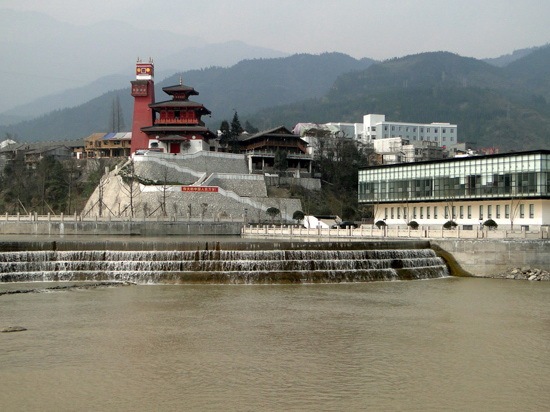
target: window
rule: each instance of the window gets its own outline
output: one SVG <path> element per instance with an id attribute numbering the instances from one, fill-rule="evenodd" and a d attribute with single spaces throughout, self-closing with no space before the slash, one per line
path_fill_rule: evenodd
<path id="1" fill-rule="evenodd" d="M 461 206 L 459 208 L 459 213 L 460 219 L 463 219 L 464 217 L 464 208 L 465 207 Z"/>
<path id="2" fill-rule="evenodd" d="M 482 220 L 483 218 L 483 205 L 480 205 L 479 208 L 479 219 Z"/>
<path id="3" fill-rule="evenodd" d="M 391 219 L 394 219 L 394 207 L 391 207 Z"/>
<path id="4" fill-rule="evenodd" d="M 497 219 L 500 218 L 500 205 L 496 205 L 496 217 Z"/>
<path id="5" fill-rule="evenodd" d="M 510 218 L 510 206 L 511 205 L 507 204 L 505 206 L 505 218 Z"/>
<path id="6" fill-rule="evenodd" d="M 401 209 L 399 206 L 397 209 L 397 218 L 400 219 L 401 217 Z"/>
<path id="7" fill-rule="evenodd" d="M 491 219 L 492 217 L 492 205 L 488 205 L 487 208 L 487 215 L 488 219 Z"/>
<path id="8" fill-rule="evenodd" d="M 424 215 L 424 207 L 420 207 L 420 219 L 423 219 Z"/>
<path id="9" fill-rule="evenodd" d="M 534 204 L 529 204 L 529 218 L 532 219 L 535 217 L 535 211 Z"/>
<path id="10" fill-rule="evenodd" d="M 413 219 L 416 219 L 417 217 L 417 208 L 415 207 L 413 207 Z"/>
<path id="11" fill-rule="evenodd" d="M 452 219 L 456 219 L 456 206 L 452 206 L 451 212 L 452 211 L 451 217 Z"/>
<path id="12" fill-rule="evenodd" d="M 404 219 L 407 219 L 408 209 L 409 208 L 404 208 L 403 213 Z"/>
<path id="13" fill-rule="evenodd" d="M 436 206 L 434 206 L 434 219 L 437 219 L 438 217 L 438 207 Z"/>
<path id="14" fill-rule="evenodd" d="M 384 208 L 384 219 L 387 219 L 388 215 L 388 208 Z"/>
<path id="15" fill-rule="evenodd" d="M 442 133 L 446 133 L 446 129 L 444 127 L 442 130 Z"/>
<path id="16" fill-rule="evenodd" d="M 525 216 L 525 206 L 524 204 L 520 204 L 520 218 L 524 218 Z"/>
<path id="17" fill-rule="evenodd" d="M 447 219 L 449 218 L 449 208 L 450 207 L 446 206 L 444 208 L 444 218 Z"/>
<path id="18" fill-rule="evenodd" d="M 430 219 L 430 208 L 428 205 L 426 215 L 427 215 L 427 219 Z"/>

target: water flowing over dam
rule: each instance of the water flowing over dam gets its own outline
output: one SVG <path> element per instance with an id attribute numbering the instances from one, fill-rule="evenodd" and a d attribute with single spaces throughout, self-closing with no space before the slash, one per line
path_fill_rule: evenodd
<path id="1" fill-rule="evenodd" d="M 29 244 L 29 250 L 21 250 L 23 246 L 18 246 L 9 251 L 0 252 L 0 282 L 95 281 L 117 281 L 144 284 L 188 284 L 195 283 L 228 284 L 325 283 L 424 279 L 443 277 L 450 275 L 445 262 L 430 248 L 405 248 L 395 249 L 387 244 L 359 244 L 337 248 L 321 243 L 293 244 L 243 243 L 226 250 L 225 245 L 215 244 L 213 251 L 206 248 L 192 250 L 150 250 L 132 250 L 132 245 L 121 244 L 99 248 L 97 244 L 80 244 L 77 250 L 59 250 L 61 245 L 66 248 L 72 245 L 51 244 L 51 250 L 44 244 L 42 248 Z M 191 245 L 179 245 L 181 249 Z M 162 244 L 165 249 L 170 244 Z M 110 250 L 115 248 L 128 250 Z"/>

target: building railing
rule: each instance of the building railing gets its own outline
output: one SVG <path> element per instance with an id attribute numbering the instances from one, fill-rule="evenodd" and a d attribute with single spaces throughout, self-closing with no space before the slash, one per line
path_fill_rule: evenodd
<path id="1" fill-rule="evenodd" d="M 546 227 L 531 231 L 520 228 L 512 230 L 497 229 L 493 230 L 476 228 L 472 230 L 465 230 L 458 227 L 453 229 L 422 227 L 415 230 L 410 228 L 386 227 L 378 228 L 374 225 L 364 226 L 357 228 L 334 229 L 322 228 L 307 228 L 300 226 L 273 226 L 266 225 L 262 226 L 244 226 L 241 233 L 245 237 L 286 238 L 343 239 L 360 241 L 371 238 L 399 238 L 424 239 L 428 238 L 469 239 L 549 239 L 550 228 Z"/>
<path id="2" fill-rule="evenodd" d="M 104 216 L 92 215 L 94 216 L 83 216 L 77 213 L 70 215 L 63 214 L 57 215 L 52 214 L 40 215 L 36 213 L 10 215 L 7 213 L 0 216 L 0 225 L 6 222 L 15 223 L 13 222 L 30 223 L 48 223 L 95 222 L 102 222 L 106 223 L 113 222 L 204 222 L 244 222 L 244 215 L 218 215 L 206 212 L 204 215 L 197 215 L 189 216 L 188 214 L 182 215 L 167 214 L 166 216 L 154 216 L 150 217 L 136 216 L 132 217 L 127 215 L 123 216 L 115 216 L 111 215 L 106 211 Z"/>

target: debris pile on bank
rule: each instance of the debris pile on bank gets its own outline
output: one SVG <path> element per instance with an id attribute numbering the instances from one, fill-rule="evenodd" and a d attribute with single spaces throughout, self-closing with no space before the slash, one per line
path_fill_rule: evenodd
<path id="1" fill-rule="evenodd" d="M 527 266 L 519 268 L 512 268 L 505 272 L 497 274 L 491 277 L 497 278 L 514 279 L 520 280 L 541 281 L 550 281 L 550 271 L 538 268 L 534 268 Z"/>

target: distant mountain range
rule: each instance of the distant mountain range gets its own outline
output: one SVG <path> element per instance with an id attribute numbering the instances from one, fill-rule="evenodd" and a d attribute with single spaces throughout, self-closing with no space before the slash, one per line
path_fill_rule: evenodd
<path id="1" fill-rule="evenodd" d="M 194 98 L 212 111 L 212 118 L 206 120 L 209 127 L 214 131 L 224 119 L 230 120 L 234 111 L 238 111 L 241 121 L 248 120 L 260 130 L 281 124 L 292 128 L 297 122 L 361 122 L 365 113 L 385 113 L 387 120 L 414 122 L 449 122 L 459 124 L 459 141 L 467 141 L 479 147 L 495 146 L 503 150 L 550 148 L 550 58 L 550 45 L 532 49 L 530 53 L 518 53 L 506 63 L 501 60 L 487 62 L 444 52 L 425 53 L 379 62 L 367 59 L 358 60 L 340 53 L 327 53 L 320 55 L 299 54 L 287 57 L 244 60 L 228 68 L 214 67 L 177 73 L 156 84 L 158 100 L 168 99 L 160 88 L 178 83 L 181 75 L 184 83 L 195 88 L 201 94 Z M 0 128 L 0 135 L 13 134 L 21 140 L 55 140 L 80 138 L 95 132 L 107 131 L 113 103 L 118 95 L 128 131 L 131 123 L 132 100 L 129 91 L 129 82 L 133 79 L 131 73 L 126 78 L 126 87 L 111 91 L 72 108 L 55 110 L 36 119 Z"/>
<path id="2" fill-rule="evenodd" d="M 109 21 L 88 25 L 63 22 L 42 13 L 5 9 L 0 3 L 0 55 L 4 57 L 2 62 L 3 87 L 0 102 L 0 124 L 12 123 L 30 116 L 36 117 L 46 113 L 40 102 L 31 103 L 35 99 L 47 96 L 51 104 L 49 111 L 81 104 L 106 92 L 128 86 L 128 73 L 133 73 L 136 57 L 146 59 L 153 57 L 158 67 L 157 81 L 178 71 L 214 66 L 228 67 L 244 59 L 284 57 L 287 53 L 234 41 L 211 45 L 201 38 L 172 33 L 169 28 L 152 26 L 138 27 L 117 21 Z"/>
<path id="3" fill-rule="evenodd" d="M 166 79 L 155 83 L 157 101 L 170 98 L 162 92 L 162 87 L 178 84 L 181 76 L 184 83 L 193 87 L 201 94 L 193 99 L 200 102 L 213 112 L 212 119 L 205 118 L 211 128 L 216 129 L 223 119 L 232 118 L 234 111 L 243 112 L 251 112 L 268 107 L 321 96 L 326 93 L 341 74 L 356 70 L 362 70 L 372 64 L 373 60 L 366 59 L 358 60 L 346 55 L 337 53 L 327 53 L 319 55 L 300 54 L 282 58 L 244 60 L 228 68 L 216 67 L 177 73 Z M 118 97 L 128 131 L 130 129 L 133 103 L 130 93 L 130 81 L 134 79 L 133 72 L 126 77 L 127 86 L 122 89 L 113 90 L 72 108 L 54 110 L 35 119 L 8 126 L 0 126 L 0 136 L 8 133 L 22 140 L 55 140 L 85 137 L 95 132 L 107 131 L 114 101 Z M 80 89 L 91 93 L 92 88 Z M 46 98 L 41 104 L 48 105 Z"/>
<path id="4" fill-rule="evenodd" d="M 394 59 L 373 65 L 364 71 L 345 74 L 338 78 L 329 92 L 321 98 L 260 111 L 248 117 L 252 123 L 263 122 L 267 124 L 338 121 L 345 122 L 360 122 L 364 113 L 384 113 L 387 120 L 413 122 L 450 122 L 458 125 L 459 141 L 466 141 L 478 147 L 496 147 L 502 150 L 550 149 L 550 70 L 550 45 L 537 49 L 502 68 L 478 60 L 444 52 L 426 53 Z"/>

